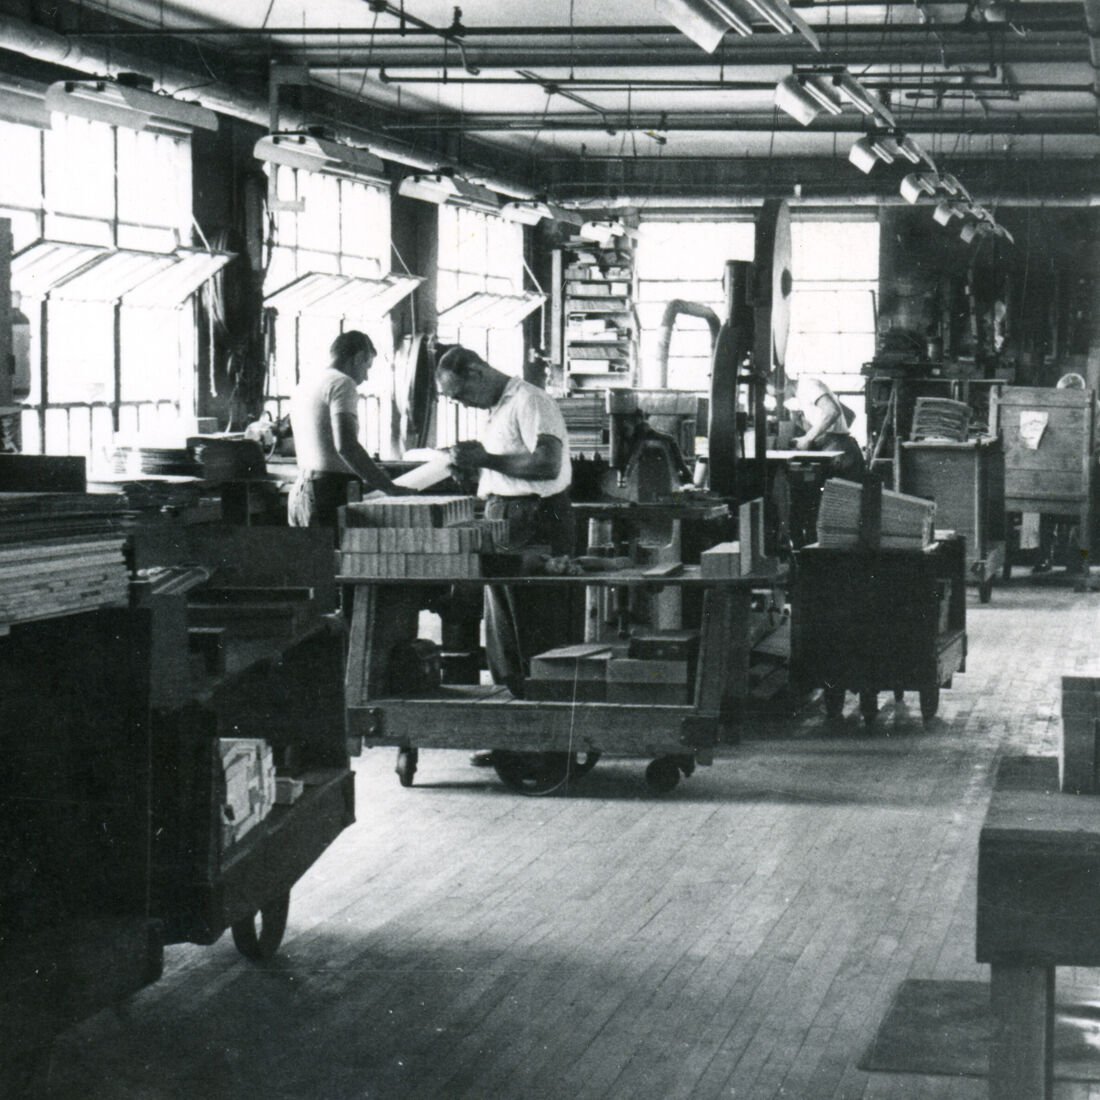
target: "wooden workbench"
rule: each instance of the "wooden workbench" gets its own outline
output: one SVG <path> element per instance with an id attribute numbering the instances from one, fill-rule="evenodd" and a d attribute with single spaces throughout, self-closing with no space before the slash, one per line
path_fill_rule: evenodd
<path id="1" fill-rule="evenodd" d="M 398 771 L 404 785 L 411 785 L 418 747 L 498 749 L 519 753 L 614 754 L 654 758 L 648 775 L 656 789 L 666 789 L 676 765 L 686 772 L 696 763 L 709 764 L 718 741 L 735 739 L 734 723 L 739 705 L 747 695 L 751 636 L 751 601 L 753 588 L 771 588 L 774 576 L 715 580 L 702 578 L 698 568 L 685 566 L 678 576 L 654 577 L 639 569 L 574 576 L 530 576 L 499 578 L 456 578 L 453 583 L 467 585 L 505 584 L 560 592 L 563 599 L 580 598 L 591 588 L 613 588 L 654 592 L 669 586 L 702 592 L 701 635 L 693 702 L 682 706 L 614 703 L 537 702 L 514 698 L 505 688 L 485 686 L 445 686 L 424 697 L 396 697 L 390 689 L 390 655 L 395 644 L 415 639 L 419 612 L 441 588 L 441 581 L 339 577 L 338 581 L 354 588 L 345 690 L 348 731 L 369 746 L 394 745 L 400 749 Z"/>
<path id="2" fill-rule="evenodd" d="M 979 840 L 976 928 L 976 959 L 991 966 L 991 1003 L 995 1020 L 989 1058 L 990 1100 L 1051 1100 L 1053 1093 L 1053 1050 L 1055 971 L 1058 966 L 1100 967 L 1100 809 L 1095 796 L 1060 793 L 1056 757 L 1026 757 L 1003 760 Z"/>

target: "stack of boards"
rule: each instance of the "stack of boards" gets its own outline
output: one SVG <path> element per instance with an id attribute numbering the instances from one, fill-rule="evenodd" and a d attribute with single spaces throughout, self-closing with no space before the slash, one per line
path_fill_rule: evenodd
<path id="1" fill-rule="evenodd" d="M 343 510 L 343 523 L 337 565 L 338 575 L 349 577 L 436 579 L 470 578 L 482 576 L 480 555 L 507 544 L 507 523 L 500 520 L 475 520 L 474 515 L 475 498 L 468 496 L 422 496 L 384 497 L 347 505 Z"/>
<path id="2" fill-rule="evenodd" d="M 14 622 L 126 604 L 129 592 L 129 571 L 124 555 L 129 517 L 125 497 L 116 494 L 48 493 L 0 493 L 0 630 Z"/>
<path id="3" fill-rule="evenodd" d="M 923 498 L 881 489 L 881 514 L 877 544 L 879 549 L 926 549 L 932 541 L 935 512 L 935 502 Z M 851 548 L 867 544 L 861 536 L 861 525 L 866 522 L 863 497 L 864 487 L 857 483 L 837 478 L 826 481 L 822 492 L 817 529 L 819 546 L 830 548 Z"/>

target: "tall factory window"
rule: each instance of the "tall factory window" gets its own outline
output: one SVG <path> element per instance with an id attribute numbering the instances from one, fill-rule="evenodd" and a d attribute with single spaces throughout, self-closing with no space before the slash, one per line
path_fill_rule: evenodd
<path id="1" fill-rule="evenodd" d="M 126 305 L 124 272 L 114 268 L 101 278 L 51 280 L 42 268 L 33 272 L 19 305 L 30 321 L 31 378 L 22 423 L 23 449 L 29 453 L 67 453 L 87 456 L 94 461 L 113 446 L 115 431 L 146 430 L 178 415 L 181 399 L 190 392 L 195 365 L 192 312 L 173 301 L 162 306 L 148 296 L 141 308 Z M 191 242 L 191 144 L 186 136 L 134 131 L 76 117 L 54 115 L 49 131 L 19 123 L 0 123 L 0 139 L 6 154 L 0 181 L 0 215 L 12 218 L 16 252 L 35 246 L 73 257 L 85 245 L 88 260 L 126 249 L 138 254 L 168 253 Z"/>
<path id="2" fill-rule="evenodd" d="M 440 206 L 437 288 L 437 308 L 440 313 L 475 293 L 491 292 L 509 295 L 520 294 L 523 289 L 523 232 L 520 224 L 507 221 L 495 215 L 445 204 Z M 523 327 L 518 324 L 499 329 L 472 325 L 447 326 L 440 324 L 439 340 L 444 343 L 460 343 L 478 352 L 493 366 L 509 374 L 522 376 L 524 355 Z M 437 442 L 441 446 L 479 435 L 487 414 L 480 410 L 466 409 L 447 399 L 441 399 L 437 410 Z"/>
<path id="3" fill-rule="evenodd" d="M 347 178 L 272 165 L 268 170 L 275 171 L 277 194 L 286 207 L 275 211 L 264 290 L 265 298 L 296 284 L 305 288 L 308 275 L 330 275 L 374 279 L 389 273 L 391 249 L 389 195 L 379 187 Z M 383 434 L 382 410 L 388 406 L 392 375 L 393 337 L 387 316 L 357 315 L 353 306 L 344 307 L 331 294 L 314 297 L 304 293 L 296 303 L 291 295 L 281 296 L 286 304 L 272 311 L 273 352 L 269 358 L 265 405 L 276 417 L 286 412 L 286 404 L 303 371 L 327 361 L 327 350 L 339 331 L 357 329 L 368 333 L 379 352 L 360 407 L 360 427 L 365 447 L 376 454 Z"/>
<path id="4" fill-rule="evenodd" d="M 710 307 L 721 322 L 725 313 L 724 266 L 727 260 L 753 260 L 755 228 L 751 218 L 723 221 L 641 221 L 636 252 L 637 279 L 637 310 L 641 332 L 640 349 L 641 362 L 640 385 L 644 388 L 659 385 L 658 349 L 662 319 L 668 302 L 678 299 Z M 669 346 L 667 388 L 708 392 L 712 352 L 710 329 L 705 319 L 681 312 L 675 321 Z"/>
<path id="5" fill-rule="evenodd" d="M 874 212 L 810 217 L 796 213 L 792 220 L 792 267 L 793 287 L 786 364 L 791 375 L 812 374 L 821 378 L 858 414 L 852 432 L 865 443 L 862 364 L 873 358 L 875 347 L 875 320 L 878 288 L 879 226 Z"/>

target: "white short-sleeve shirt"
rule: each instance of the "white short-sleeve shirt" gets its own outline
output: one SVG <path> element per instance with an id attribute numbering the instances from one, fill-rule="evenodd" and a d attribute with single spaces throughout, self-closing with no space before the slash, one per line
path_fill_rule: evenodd
<path id="1" fill-rule="evenodd" d="M 357 417 L 358 397 L 356 384 L 349 376 L 330 366 L 302 381 L 291 396 L 290 413 L 298 468 L 304 470 L 350 473 L 336 449 L 332 424 L 333 414 L 344 413 Z"/>
<path id="2" fill-rule="evenodd" d="M 492 454 L 506 454 L 533 453 L 540 435 L 554 436 L 562 441 L 562 463 L 557 476 L 552 479 L 527 479 L 514 477 L 483 468 L 479 478 L 478 496 L 522 496 L 534 494 L 543 497 L 552 496 L 567 489 L 571 483 L 570 449 L 565 422 L 556 402 L 544 391 L 518 378 L 510 378 L 500 398 L 490 412 L 489 422 L 481 441 L 486 451 Z"/>

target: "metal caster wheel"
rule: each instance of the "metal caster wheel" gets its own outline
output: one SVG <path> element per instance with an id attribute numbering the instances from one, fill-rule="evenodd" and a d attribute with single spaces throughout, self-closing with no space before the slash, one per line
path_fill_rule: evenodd
<path id="1" fill-rule="evenodd" d="M 571 754 L 559 752 L 513 752 L 495 749 L 492 754 L 492 766 L 503 783 L 512 790 L 527 795 L 545 794 L 563 787 L 569 782 L 580 778 L 593 768 L 599 759 L 599 753 L 587 753 L 583 759 Z"/>
<path id="2" fill-rule="evenodd" d="M 672 791 L 680 781 L 680 768 L 676 758 L 672 757 L 660 757 L 650 762 L 646 769 L 645 780 L 647 785 L 652 792 L 662 794 Z"/>
<path id="3" fill-rule="evenodd" d="M 413 787 L 414 777 L 417 771 L 418 757 L 418 750 L 414 747 L 399 749 L 395 769 L 401 786 L 406 788 Z"/>
<path id="4" fill-rule="evenodd" d="M 254 961 L 263 961 L 272 958 L 281 944 L 287 923 L 290 894 L 287 893 L 267 903 L 255 914 L 232 925 L 231 931 L 234 944 L 242 955 Z M 256 929 L 256 916 L 260 917 L 260 931 Z"/>
<path id="5" fill-rule="evenodd" d="M 865 724 L 869 726 L 873 724 L 878 713 L 878 699 L 877 692 L 871 691 L 861 691 L 859 696 L 860 702 L 860 711 Z"/>
<path id="6" fill-rule="evenodd" d="M 929 721 L 935 717 L 938 711 L 940 691 L 939 684 L 920 689 L 920 708 L 923 721 Z"/>

